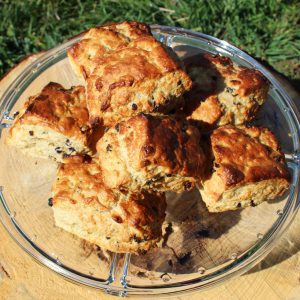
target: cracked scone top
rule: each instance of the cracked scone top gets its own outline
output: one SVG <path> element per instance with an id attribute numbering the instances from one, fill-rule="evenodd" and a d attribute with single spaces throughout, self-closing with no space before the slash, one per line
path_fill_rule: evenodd
<path id="1" fill-rule="evenodd" d="M 131 21 L 122 23 L 91 29 L 84 35 L 82 40 L 70 48 L 68 54 L 71 64 L 76 72 L 84 77 L 86 82 L 87 103 L 90 115 L 91 122 L 102 122 L 106 126 L 112 126 L 123 118 L 132 116 L 142 112 L 161 112 L 166 113 L 182 104 L 182 95 L 192 87 L 192 81 L 171 56 L 177 56 L 164 46 L 153 37 L 149 27 L 145 24 Z"/>
<path id="2" fill-rule="evenodd" d="M 228 57 L 216 56 L 206 54 L 199 55 L 186 59 L 185 64 L 189 75 L 193 81 L 193 87 L 190 92 L 186 95 L 186 106 L 184 110 L 189 119 L 199 122 L 204 128 L 208 128 L 230 124 L 236 125 L 240 125 L 250 121 L 255 117 L 260 106 L 266 101 L 269 88 L 269 82 L 259 71 L 236 65 Z"/>
<path id="3" fill-rule="evenodd" d="M 123 193 L 117 190 L 112 190 L 108 188 L 103 184 L 101 171 L 98 164 L 90 161 L 86 161 L 84 157 L 76 156 L 68 158 L 61 164 L 57 173 L 57 177 L 52 190 L 53 196 L 53 208 L 56 226 L 68 231 L 89 242 L 97 245 L 103 249 L 121 253 L 142 253 L 155 246 L 160 239 L 162 234 L 162 226 L 165 216 L 166 203 L 164 194 L 160 194 L 152 192 L 127 193 Z"/>
<path id="4" fill-rule="evenodd" d="M 73 155 L 77 153 L 85 154 L 90 152 L 88 145 L 88 139 L 91 132 L 91 128 L 89 124 L 89 116 L 85 99 L 85 89 L 81 86 L 73 87 L 70 89 L 65 89 L 60 84 L 51 82 L 37 95 L 29 98 L 18 115 L 9 131 L 7 143 L 17 147 L 25 153 L 34 156 L 53 159 L 61 162 L 64 156 Z"/>
<path id="5" fill-rule="evenodd" d="M 210 138 L 213 161 L 212 172 L 207 180 L 204 180 L 200 191 L 202 198 L 211 212 L 233 210 L 248 206 L 254 206 L 259 204 L 265 200 L 272 199 L 283 194 L 288 189 L 290 176 L 286 165 L 284 156 L 274 135 L 270 130 L 266 128 L 252 127 L 248 128 L 243 126 L 237 127 L 227 125 L 214 130 Z"/>
<path id="6" fill-rule="evenodd" d="M 127 47 L 128 43 L 144 36 L 151 36 L 151 32 L 150 27 L 143 23 L 131 21 L 127 21 L 120 24 L 113 24 L 89 29 L 84 35 L 82 40 L 71 47 L 68 51 L 68 58 L 76 74 L 84 79 L 88 78 L 101 61 L 102 57 L 117 50 L 119 48 Z"/>
<path id="7" fill-rule="evenodd" d="M 206 163 L 206 158 L 202 150 L 201 145 L 200 133 L 197 128 L 188 124 L 188 122 L 182 122 L 168 116 L 164 116 L 143 114 L 140 114 L 118 123 L 114 128 L 109 129 L 99 141 L 96 146 L 99 156 L 99 163 L 103 171 L 103 179 L 107 185 L 113 188 L 121 188 L 131 190 L 139 190 L 140 188 L 151 189 L 159 191 L 170 191 L 179 192 L 191 190 L 194 186 L 197 179 L 202 177 Z"/>

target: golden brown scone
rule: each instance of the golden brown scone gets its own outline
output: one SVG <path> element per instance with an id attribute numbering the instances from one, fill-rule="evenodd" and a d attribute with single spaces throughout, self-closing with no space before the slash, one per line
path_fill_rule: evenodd
<path id="1" fill-rule="evenodd" d="M 85 33 L 82 40 L 71 47 L 67 52 L 69 60 L 76 74 L 84 79 L 88 78 L 93 72 L 93 71 L 99 64 L 104 55 L 115 51 L 119 48 L 122 48 L 127 46 L 129 42 L 140 38 L 144 36 L 151 36 L 151 31 L 149 26 L 143 23 L 131 21 L 127 21 L 120 24 L 114 24 L 93 28 L 92 28 Z"/>
<path id="2" fill-rule="evenodd" d="M 161 112 L 166 113 L 182 104 L 182 94 L 191 88 L 192 84 L 191 80 L 172 57 L 175 53 L 169 54 L 172 50 L 168 50 L 152 36 L 150 29 L 146 24 L 131 21 L 98 28 L 93 28 L 83 36 L 83 40 L 73 46 L 67 53 L 76 72 L 82 74 L 87 84 L 87 101 L 90 117 L 92 123 L 101 122 L 106 126 L 110 127 L 124 118 L 132 116 L 142 112 Z"/>
<path id="3" fill-rule="evenodd" d="M 214 130 L 211 136 L 211 147 L 214 160 L 213 169 L 211 177 L 204 181 L 203 185 L 200 189 L 201 195 L 210 212 L 217 212 L 231 210 L 260 204 L 264 200 L 272 199 L 283 194 L 288 189 L 290 176 L 285 161 L 283 153 L 280 151 L 280 147 L 273 133 L 266 128 L 251 127 L 249 128 L 243 126 L 237 127 L 229 125 Z"/>
<path id="4" fill-rule="evenodd" d="M 114 128 L 109 129 L 98 142 L 96 147 L 99 154 L 99 163 L 103 171 L 103 179 L 107 185 L 113 188 L 119 188 L 131 190 L 139 190 L 140 188 L 151 189 L 159 191 L 170 191 L 179 192 L 191 190 L 194 186 L 197 179 L 202 177 L 206 162 L 206 158 L 201 147 L 200 133 L 196 127 L 190 125 L 186 122 L 178 121 L 168 116 L 164 116 L 140 114 L 118 123 Z"/>
<path id="5" fill-rule="evenodd" d="M 98 165 L 90 161 L 86 161 L 84 157 L 74 156 L 65 160 L 58 170 L 56 181 L 53 187 L 53 199 L 50 200 L 54 213 L 56 227 L 57 226 L 107 250 L 122 253 L 140 253 L 146 251 L 155 246 L 160 239 L 162 234 L 161 228 L 165 215 L 166 204 L 164 194 L 143 192 L 135 193 L 130 192 L 126 193 L 122 193 L 117 190 L 111 190 L 104 186 L 102 179 L 102 174 Z"/>
<path id="6" fill-rule="evenodd" d="M 254 118 L 260 106 L 264 103 L 267 98 L 269 88 L 269 84 L 265 77 L 257 70 L 250 69 L 233 64 L 230 58 L 206 54 L 188 58 L 185 62 L 189 76 L 193 79 L 193 87 L 186 97 L 186 103 L 185 112 L 191 120 L 199 121 L 200 125 L 209 128 L 231 124 L 240 125 L 250 121 Z"/>
<path id="7" fill-rule="evenodd" d="M 88 146 L 88 139 L 91 129 L 88 121 L 89 115 L 86 107 L 85 94 L 85 89 L 81 86 L 73 87 L 68 90 L 64 89 L 60 84 L 50 82 L 38 95 L 29 98 L 15 120 L 13 126 L 10 128 L 7 143 L 17 147 L 25 153 L 29 155 L 44 158 L 50 158 L 61 162 L 64 156 L 73 155 L 77 153 L 81 153 L 86 154 L 91 152 Z"/>

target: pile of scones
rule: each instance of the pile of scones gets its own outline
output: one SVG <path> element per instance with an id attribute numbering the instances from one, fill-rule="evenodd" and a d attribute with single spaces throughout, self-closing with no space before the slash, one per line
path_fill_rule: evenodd
<path id="1" fill-rule="evenodd" d="M 259 71 L 235 65 L 228 57 L 204 54 L 193 56 L 180 61 L 174 52 L 154 38 L 148 25 L 133 21 L 93 28 L 83 34 L 82 39 L 68 50 L 68 57 L 74 71 L 85 84 L 67 89 L 57 83 L 50 82 L 38 95 L 29 98 L 17 116 L 7 138 L 7 143 L 18 148 L 26 154 L 57 161 L 58 169 L 49 204 L 54 211 L 55 225 L 106 250 L 123 253 L 143 253 L 156 245 L 161 238 L 166 209 L 165 192 L 185 193 L 196 187 L 210 212 L 218 212 L 258 205 L 263 201 L 282 195 L 289 187 L 290 175 L 276 137 L 269 129 L 249 125 L 268 97 L 269 83 Z"/>

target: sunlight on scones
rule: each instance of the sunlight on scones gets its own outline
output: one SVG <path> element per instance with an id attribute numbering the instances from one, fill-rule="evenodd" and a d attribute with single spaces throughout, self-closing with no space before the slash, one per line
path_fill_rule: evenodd
<path id="1" fill-rule="evenodd" d="M 202 176 L 205 168 L 206 158 L 201 147 L 201 141 L 200 134 L 197 128 L 188 124 L 188 122 L 178 121 L 169 116 L 165 116 L 141 114 L 118 123 L 114 128 L 109 129 L 99 141 L 96 146 L 99 156 L 99 164 L 103 171 L 103 179 L 108 186 L 115 188 L 123 188 L 131 190 L 137 190 L 141 188 L 157 190 L 158 191 L 169 191 L 180 192 L 192 190 L 197 179 Z"/>
<path id="2" fill-rule="evenodd" d="M 140 253 L 146 251 L 155 246 L 161 237 L 161 227 L 165 217 L 166 202 L 164 194 L 145 192 L 133 193 L 131 192 L 123 193 L 117 190 L 112 190 L 108 188 L 103 184 L 101 171 L 98 165 L 94 162 L 86 161 L 84 157 L 75 156 L 66 159 L 60 166 L 57 173 L 57 177 L 53 187 L 53 207 L 55 224 L 59 227 L 107 250 L 120 253 Z"/>
<path id="3" fill-rule="evenodd" d="M 37 95 L 29 98 L 20 112 L 9 131 L 7 143 L 18 148 L 26 154 L 33 156 L 52 159 L 56 161 L 62 161 L 63 157 L 80 153 L 84 154 L 91 152 L 88 146 L 88 138 L 91 131 L 91 128 L 88 122 L 89 116 L 86 106 L 85 95 L 85 91 L 83 87 L 79 86 L 68 89 L 64 89 L 59 83 L 50 83 Z"/>
<path id="4" fill-rule="evenodd" d="M 209 178 L 204 181 L 200 191 L 202 198 L 211 212 L 233 210 L 250 206 L 256 206 L 265 200 L 272 199 L 283 194 L 288 189 L 290 177 L 289 172 L 285 163 L 285 158 L 273 133 L 266 128 L 250 127 L 235 127 L 228 125 L 214 130 L 211 136 L 211 145 L 213 160 L 212 172 Z"/>
<path id="5" fill-rule="evenodd" d="M 142 112 L 162 112 L 167 113 L 182 104 L 182 95 L 191 88 L 192 84 L 191 80 L 181 68 L 174 57 L 175 53 L 159 42 L 152 36 L 149 25 L 131 21 L 122 23 L 90 29 L 83 37 L 81 41 L 70 48 L 68 54 L 70 62 L 77 74 L 81 74 L 85 79 L 87 87 L 87 103 L 92 123 L 102 122 L 106 126 L 112 126 L 123 118 L 132 116 Z"/>

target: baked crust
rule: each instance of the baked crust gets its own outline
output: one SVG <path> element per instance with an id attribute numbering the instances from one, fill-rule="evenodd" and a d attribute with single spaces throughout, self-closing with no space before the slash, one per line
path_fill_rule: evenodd
<path id="1" fill-rule="evenodd" d="M 269 84 L 265 77 L 258 71 L 233 64 L 230 58 L 205 54 L 189 58 L 185 62 L 189 76 L 191 77 L 194 83 L 192 90 L 187 94 L 185 112 L 188 118 L 199 122 L 205 128 L 210 128 L 229 124 L 240 125 L 250 121 L 255 117 L 260 106 L 264 103 L 267 98 L 269 88 Z"/>
<path id="2" fill-rule="evenodd" d="M 166 204 L 164 194 L 152 193 L 147 192 L 133 193 L 122 193 L 117 190 L 112 190 L 104 186 L 102 179 L 102 174 L 98 164 L 88 160 L 84 157 L 74 156 L 67 159 L 61 164 L 57 173 L 57 178 L 53 188 L 53 208 L 56 225 L 104 249 L 121 253 L 140 253 L 146 251 L 155 246 L 160 239 L 162 234 L 161 228 L 165 215 Z"/>
<path id="3" fill-rule="evenodd" d="M 167 49 L 152 36 L 149 26 L 145 24 L 131 21 L 98 28 L 92 28 L 88 33 L 84 35 L 83 40 L 76 44 L 67 52 L 75 71 L 83 76 L 87 84 L 87 102 L 92 123 L 102 121 L 105 126 L 112 126 L 123 118 L 132 116 L 142 112 L 167 112 L 182 104 L 182 94 L 191 88 L 192 84 L 191 80 L 171 56 L 176 56 L 171 49 Z"/>
<path id="4" fill-rule="evenodd" d="M 127 21 L 120 24 L 114 24 L 93 28 L 92 28 L 85 33 L 82 40 L 71 47 L 67 52 L 69 60 L 77 75 L 85 79 L 91 75 L 93 71 L 99 64 L 104 55 L 126 46 L 129 42 L 144 36 L 148 36 L 152 34 L 150 28 L 147 24 L 131 21 Z"/>
<path id="5" fill-rule="evenodd" d="M 91 130 L 89 123 L 89 116 L 85 99 L 85 89 L 81 86 L 73 87 L 67 90 L 57 83 L 50 82 L 38 95 L 29 98 L 15 120 L 13 126 L 9 129 L 8 143 L 19 147 L 27 153 L 35 156 L 50 157 L 60 161 L 64 155 L 76 154 L 76 152 L 83 153 L 89 153 L 88 140 Z M 42 147 L 39 148 L 40 142 L 45 142 Z M 38 147 L 39 151 L 35 151 Z"/>
<path id="6" fill-rule="evenodd" d="M 256 205 L 267 199 L 272 199 L 282 194 L 289 186 L 290 175 L 286 165 L 283 153 L 280 151 L 280 147 L 276 138 L 272 132 L 266 128 L 251 127 L 249 128 L 243 126 L 235 127 L 228 125 L 214 130 L 211 136 L 211 147 L 214 160 L 213 171 L 209 178 L 203 182 L 203 186 L 200 190 L 203 199 L 206 203 L 210 211 L 219 211 L 232 210 L 251 205 Z"/>
<path id="7" fill-rule="evenodd" d="M 192 189 L 197 178 L 202 178 L 205 166 L 206 158 L 201 147 L 200 133 L 196 127 L 190 125 L 186 122 L 179 121 L 169 116 L 165 116 L 140 114 L 119 123 L 113 128 L 109 129 L 99 141 L 96 147 L 99 154 L 99 163 L 103 171 L 103 177 L 107 185 L 114 188 L 123 188 L 131 190 L 137 190 L 142 187 L 159 191 L 169 191 L 180 192 Z"/>

